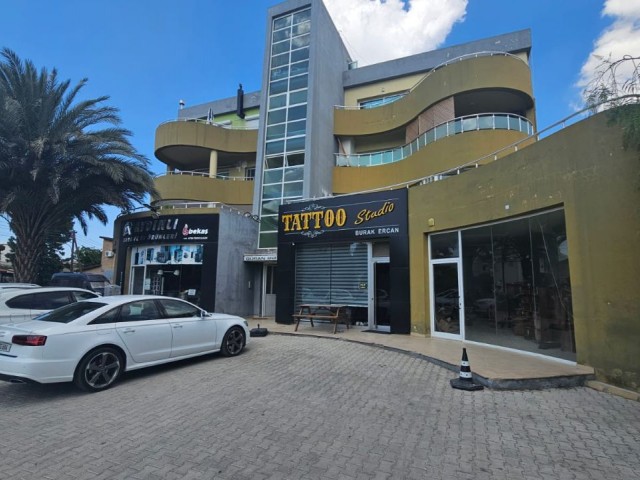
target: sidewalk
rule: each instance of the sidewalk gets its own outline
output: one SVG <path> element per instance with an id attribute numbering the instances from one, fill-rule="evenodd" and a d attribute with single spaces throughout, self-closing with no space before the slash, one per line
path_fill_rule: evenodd
<path id="1" fill-rule="evenodd" d="M 362 331 L 366 328 L 356 325 L 347 330 L 345 325 L 340 325 L 337 333 L 333 334 L 333 324 L 314 322 L 316 327 L 311 327 L 310 322 L 301 322 L 297 332 L 294 332 L 295 325 L 278 324 L 271 318 L 247 318 L 250 328 L 260 327 L 267 328 L 270 334 L 300 335 L 321 337 L 372 345 L 417 355 L 459 374 L 462 348 L 466 347 L 474 380 L 491 389 L 535 389 L 580 386 L 594 379 L 594 370 L 590 367 L 571 364 L 549 358 L 497 348 L 466 343 L 462 341 L 448 340 L 416 335 L 396 335 Z"/>

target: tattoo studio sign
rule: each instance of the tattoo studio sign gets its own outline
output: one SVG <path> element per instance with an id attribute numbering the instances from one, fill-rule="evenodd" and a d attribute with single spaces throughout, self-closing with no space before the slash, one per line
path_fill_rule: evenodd
<path id="1" fill-rule="evenodd" d="M 307 241 L 320 237 L 333 240 L 363 239 L 369 237 L 384 237 L 407 234 L 407 197 L 406 190 L 400 190 L 323 199 L 280 206 L 279 218 L 279 241 Z"/>

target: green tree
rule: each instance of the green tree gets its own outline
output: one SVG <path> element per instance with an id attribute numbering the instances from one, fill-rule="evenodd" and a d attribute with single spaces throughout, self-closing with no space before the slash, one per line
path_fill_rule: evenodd
<path id="1" fill-rule="evenodd" d="M 620 126 L 622 130 L 624 148 L 640 151 L 640 57 L 626 55 L 616 60 L 604 59 L 596 70 L 592 80 L 587 86 L 583 93 L 587 106 L 591 108 L 594 113 L 599 111 L 606 110 L 610 123 Z"/>
<path id="2" fill-rule="evenodd" d="M 88 247 L 79 247 L 76 253 L 77 259 L 79 266 L 84 267 L 96 266 L 101 264 L 102 256 L 102 250 Z"/>
<path id="3" fill-rule="evenodd" d="M 117 109 L 106 105 L 107 96 L 84 100 L 77 99 L 79 93 L 86 83 L 87 78 L 72 86 L 70 80 L 60 81 L 55 69 L 49 71 L 44 68 L 38 71 L 32 62 L 22 60 L 12 51 L 5 48 L 0 55 L 0 212 L 7 220 L 16 240 L 14 266 L 16 281 L 32 281 L 37 277 L 38 265 L 45 251 L 48 236 L 62 231 L 74 219 L 86 233 L 88 220 L 94 218 L 106 224 L 108 219 L 103 206 L 110 205 L 127 211 L 145 200 L 147 194 L 155 194 L 148 160 L 133 147 L 129 140 L 131 133 L 120 127 L 121 122 Z"/>

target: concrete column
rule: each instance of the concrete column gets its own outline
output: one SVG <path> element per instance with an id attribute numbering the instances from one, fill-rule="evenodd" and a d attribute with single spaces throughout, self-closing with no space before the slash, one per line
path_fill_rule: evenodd
<path id="1" fill-rule="evenodd" d="M 209 172 L 209 176 L 212 177 L 216 177 L 217 173 L 218 154 L 216 150 L 212 150 L 210 153 Z"/>

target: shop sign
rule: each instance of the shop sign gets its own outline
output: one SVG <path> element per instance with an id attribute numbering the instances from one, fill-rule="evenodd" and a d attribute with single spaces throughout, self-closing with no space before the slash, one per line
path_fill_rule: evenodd
<path id="1" fill-rule="evenodd" d="M 401 235 L 407 235 L 407 195 L 405 190 L 380 192 L 319 200 L 280 206 L 279 221 L 279 236 L 281 241 L 300 241 L 306 239 L 314 239 L 321 236 L 331 237 L 331 239 L 360 239 Z"/>
<path id="2" fill-rule="evenodd" d="M 277 253 L 271 254 L 244 254 L 244 262 L 260 262 L 277 261 Z"/>
<path id="3" fill-rule="evenodd" d="M 171 216 L 162 216 L 158 218 L 147 217 L 143 218 L 137 218 L 125 221 L 122 228 L 122 244 L 127 245 L 144 243 L 189 242 L 203 242 L 214 241 L 217 237 L 218 215 L 175 215 Z"/>

